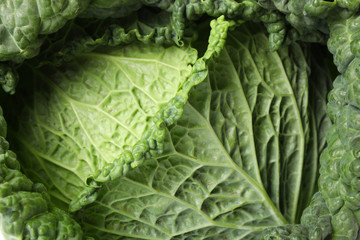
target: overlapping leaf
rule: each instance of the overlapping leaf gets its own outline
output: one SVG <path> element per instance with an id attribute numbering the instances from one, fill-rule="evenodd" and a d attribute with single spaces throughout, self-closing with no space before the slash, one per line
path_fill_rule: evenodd
<path id="1" fill-rule="evenodd" d="M 189 47 L 162 47 L 158 45 L 138 43 L 120 47 L 101 47 L 90 53 L 78 53 L 71 62 L 56 68 L 48 67 L 38 70 L 29 69 L 28 76 L 29 80 L 23 87 L 23 91 L 8 102 L 18 102 L 8 106 L 9 117 L 13 120 L 12 128 L 14 141 L 26 172 L 30 178 L 43 182 L 48 188 L 55 201 L 67 204 L 71 201 L 70 210 L 74 211 L 96 199 L 96 191 L 105 182 L 125 174 L 131 167 L 135 167 L 143 161 L 162 152 L 163 148 L 164 127 L 171 124 L 181 116 L 183 104 L 186 102 L 190 88 L 204 79 L 206 75 L 206 61 L 224 45 L 224 38 L 230 23 L 220 18 L 212 23 L 212 32 L 209 42 L 208 50 L 203 58 L 197 59 L 197 51 Z"/>
<path id="2" fill-rule="evenodd" d="M 65 208 L 72 200 L 71 211 L 76 210 L 95 200 L 103 183 L 127 173 L 130 168 L 140 166 L 125 177 L 110 183 L 99 192 L 100 199 L 80 213 L 79 217 L 88 235 L 104 239 L 120 238 L 169 239 L 205 238 L 250 239 L 259 238 L 265 228 L 272 227 L 266 236 L 284 238 L 313 236 L 329 236 L 329 214 L 340 208 L 334 202 L 326 203 L 336 207 L 327 209 L 323 198 L 316 194 L 303 226 L 293 225 L 280 228 L 276 226 L 298 222 L 316 187 L 319 153 L 324 147 L 324 134 L 330 126 L 324 112 L 324 92 L 309 93 L 306 48 L 297 44 L 280 48 L 276 53 L 269 50 L 279 48 L 285 36 L 284 20 L 275 8 L 287 14 L 288 20 L 298 32 L 290 32 L 290 40 L 296 39 L 298 34 L 307 41 L 322 41 L 327 27 L 311 28 L 315 24 L 301 25 L 301 19 L 324 23 L 315 16 L 305 17 L 298 10 L 305 4 L 272 5 L 271 1 L 261 1 L 261 6 L 254 1 L 140 1 L 124 1 L 103 11 L 108 2 L 99 0 L 83 13 L 83 17 L 116 17 L 126 15 L 139 8 L 141 4 L 159 7 L 168 12 L 161 12 L 157 18 L 147 17 L 139 21 L 130 15 L 125 24 L 108 26 L 113 20 L 93 21 L 98 27 L 90 35 L 91 19 L 87 29 L 69 23 L 63 39 L 61 33 L 49 41 L 51 46 L 39 59 L 53 62 L 49 69 L 31 69 L 35 61 L 22 69 L 24 78 L 30 78 L 17 98 L 19 105 L 9 105 L 12 110 L 22 109 L 11 117 L 11 133 L 26 175 L 47 185 L 54 204 Z M 201 81 L 207 73 L 206 64 L 212 53 L 221 51 L 229 24 L 214 31 L 219 45 L 211 46 L 203 59 L 197 59 L 195 50 L 188 47 L 161 47 L 153 44 L 174 42 L 181 46 L 187 19 L 196 19 L 204 14 L 247 20 L 263 21 L 270 35 L 268 39 L 259 26 L 245 27 L 229 35 L 229 43 L 218 59 L 209 64 L 208 80 L 192 91 L 189 103 L 183 107 L 191 87 Z M 35 35 L 28 41 L 21 34 L 13 41 L 30 47 L 18 56 L 13 50 L 6 59 L 17 60 L 34 56 L 41 43 Z M 356 226 L 336 224 L 345 216 L 350 216 L 348 223 L 355 223 L 355 217 L 346 205 L 332 219 L 336 237 L 351 229 L 351 236 L 356 236 Z M 1 85 L 13 92 L 14 76 L 7 66 L 3 64 Z M 357 207 L 350 187 L 357 186 L 349 177 L 342 181 L 346 193 L 344 201 Z M 54 222 L 65 220 L 56 214 L 30 224 L 35 230 L 45 221 Z M 328 139 L 339 139 L 345 141 L 348 131 L 337 124 L 338 133 Z M 340 124 L 348 120 L 344 116 L 357 112 L 352 106 L 341 112 Z M 36 11 L 29 5 L 10 5 L 19 11 Z M 179 118 L 184 110 L 184 116 L 164 135 L 164 128 Z M 53 21 L 44 21 L 43 34 L 47 34 Z M 309 224 L 312 215 L 326 225 Z M 330 147 L 325 154 L 323 170 L 330 166 L 325 158 L 332 152 Z M 312 87 L 320 89 L 327 79 L 322 78 Z M 61 26 L 74 13 L 64 16 L 58 21 Z M 344 155 L 349 161 L 342 168 L 348 168 L 353 156 Z M 163 150 L 162 140 L 166 136 L 165 153 L 158 157 Z M 75 34 L 69 43 L 67 37 L 78 30 L 80 34 Z M 142 41 L 125 47 L 120 44 Z M 338 140 L 334 141 L 329 145 L 337 147 Z M 37 19 L 29 21 L 35 28 Z M 320 12 L 322 6 L 312 9 Z M 327 194 L 324 183 L 322 193 Z M 335 108 L 342 108 L 337 101 Z M 106 25 L 104 34 L 102 24 Z M 60 46 L 66 42 L 71 45 Z"/>
<path id="3" fill-rule="evenodd" d="M 99 200 L 78 213 L 79 220 L 83 225 L 87 235 L 100 239 L 117 239 L 121 238 L 138 239 L 258 239 L 265 228 L 297 222 L 297 211 L 302 212 L 298 205 L 300 193 L 306 196 L 300 200 L 309 202 L 314 189 L 302 186 L 303 176 L 314 171 L 313 166 L 304 167 L 305 151 L 310 143 L 315 143 L 309 136 L 318 129 L 310 128 L 308 119 L 308 67 L 304 56 L 298 45 L 293 45 L 275 52 L 270 51 L 265 34 L 254 27 L 241 27 L 240 30 L 228 34 L 226 47 L 218 58 L 209 64 L 209 75 L 206 81 L 193 89 L 182 116 L 174 126 L 170 126 L 166 136 L 164 152 L 161 156 L 148 160 L 122 178 L 109 183 L 99 193 Z M 318 156 L 310 156 L 311 160 L 318 161 Z M 296 56 L 298 61 L 289 60 Z M 323 109 L 324 102 L 319 102 Z M 302 227 L 297 227 L 301 233 Z"/>
<path id="4" fill-rule="evenodd" d="M 190 48 L 164 48 L 157 46 L 139 44 L 118 48 L 105 48 L 89 53 L 80 54 L 70 63 L 64 65 L 58 69 L 54 69 L 43 72 L 36 70 L 31 74 L 27 84 L 19 95 L 21 100 L 17 102 L 24 110 L 17 116 L 19 127 L 12 125 L 18 148 L 18 154 L 24 165 L 24 169 L 28 176 L 40 180 L 46 184 L 51 195 L 67 203 L 75 198 L 84 186 L 87 178 L 98 170 L 104 168 L 109 163 L 120 160 L 120 156 L 123 152 L 132 150 L 133 145 L 152 127 L 154 114 L 175 95 L 190 73 L 192 68 L 188 64 L 193 64 L 197 57 L 196 51 Z M 25 97 L 25 91 L 31 92 L 31 96 Z"/>

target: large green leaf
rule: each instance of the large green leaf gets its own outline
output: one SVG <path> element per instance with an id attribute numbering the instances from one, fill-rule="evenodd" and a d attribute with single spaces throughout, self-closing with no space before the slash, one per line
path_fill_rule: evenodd
<path id="1" fill-rule="evenodd" d="M 163 140 L 166 126 L 171 124 L 181 116 L 190 88 L 204 79 L 207 73 L 205 64 L 211 56 L 222 49 L 227 28 L 232 24 L 221 18 L 212 22 L 212 31 L 209 42 L 209 48 L 204 57 L 197 59 L 197 51 L 188 47 L 172 47 L 166 48 L 149 44 L 136 43 L 122 48 L 98 48 L 95 52 L 79 54 L 73 58 L 71 62 L 56 68 L 35 69 L 30 65 L 22 69 L 23 77 L 28 79 L 21 88 L 20 94 L 2 101 L 6 108 L 12 127 L 9 131 L 13 140 L 19 149 L 19 154 L 22 161 L 22 169 L 28 176 L 20 172 L 20 165 L 6 140 L 7 127 L 0 107 L 0 204 L 1 230 L 11 239 L 82 239 L 83 232 L 80 227 L 68 214 L 54 206 L 67 207 L 66 201 L 85 188 L 83 194 L 75 203 L 75 209 L 93 201 L 97 195 L 87 191 L 101 187 L 102 182 L 122 175 L 145 159 L 156 155 L 163 150 Z M 118 156 L 113 158 L 100 151 L 105 149 L 109 152 L 114 149 L 118 151 Z M 41 184 L 34 184 L 28 177 L 42 182 L 47 185 L 49 191 Z M 98 169 L 86 178 L 86 169 Z M 129 141 L 130 145 L 124 144 L 120 147 L 116 141 Z M 120 136 L 118 131 L 121 127 L 125 129 Z M 99 125 L 93 125 L 94 118 Z M 84 182 L 91 185 L 86 188 Z"/>
<path id="2" fill-rule="evenodd" d="M 229 145 L 228 150 L 234 154 L 234 159 L 239 165 L 252 170 L 251 174 L 254 179 L 261 179 L 262 183 L 277 207 L 283 211 L 285 218 L 290 222 L 295 222 L 297 204 L 300 192 L 303 192 L 301 188 L 301 173 L 306 152 L 306 146 L 309 139 L 308 118 L 307 114 L 308 102 L 308 67 L 304 56 L 298 45 L 292 45 L 287 48 L 282 48 L 277 52 L 271 52 L 267 47 L 263 47 L 267 41 L 266 37 L 260 33 L 248 33 L 251 37 L 242 36 L 247 29 L 243 29 L 236 34 L 230 36 L 228 40 L 227 52 L 229 57 L 224 59 L 221 67 L 217 63 L 212 78 L 216 78 L 221 83 L 235 77 L 241 86 L 240 91 L 221 92 L 217 97 L 221 103 L 225 104 L 226 110 L 219 110 L 210 121 L 218 124 L 220 122 L 217 118 L 231 118 L 215 128 L 219 136 Z M 222 70 L 227 65 L 233 66 L 233 71 Z M 228 104 L 226 99 L 235 99 L 233 105 Z M 252 149 L 252 152 L 243 153 L 244 149 Z M 235 119 L 225 111 L 232 111 Z M 231 73 L 229 77 L 224 78 L 226 72 Z M 230 129 L 236 132 L 229 134 Z M 222 89 L 222 85 L 218 88 L 216 83 L 216 88 Z M 240 157 L 241 161 L 235 160 Z M 226 105 L 230 105 L 229 109 Z"/>
<path id="3" fill-rule="evenodd" d="M 22 69 L 23 77 L 28 79 L 15 97 L 7 99 L 6 105 L 9 119 L 12 119 L 10 127 L 11 137 L 15 145 L 26 174 L 31 178 L 44 183 L 48 188 L 54 202 L 65 207 L 71 202 L 69 211 L 75 211 L 96 199 L 97 191 L 103 183 L 126 174 L 129 169 L 141 164 L 144 160 L 157 155 L 163 151 L 163 143 L 166 126 L 174 123 L 181 115 L 191 87 L 203 80 L 207 75 L 206 63 L 213 54 L 219 52 L 224 45 L 227 29 L 233 22 L 225 21 L 223 17 L 212 21 L 208 49 L 202 58 L 197 59 L 197 51 L 189 46 L 177 47 L 164 47 L 156 44 L 135 42 L 127 46 L 107 47 L 99 47 L 92 52 L 79 52 L 68 62 L 58 67 L 46 65 L 38 70 L 30 64 Z"/>
<path id="4" fill-rule="evenodd" d="M 190 64 L 194 63 L 197 57 L 196 51 L 190 48 L 164 47 L 136 43 L 125 47 L 102 48 L 90 53 L 78 54 L 72 62 L 65 64 L 57 69 L 31 70 L 26 83 L 15 97 L 23 110 L 17 113 L 17 124 L 11 124 L 13 139 L 16 143 L 19 157 L 24 167 L 25 173 L 30 177 L 45 183 L 51 195 L 66 203 L 74 199 L 86 184 L 86 179 L 110 163 L 119 160 L 121 154 L 132 149 L 136 142 L 140 140 L 143 134 L 151 128 L 154 123 L 153 117 L 160 107 L 174 97 L 192 70 Z"/>
<path id="5" fill-rule="evenodd" d="M 47 187 L 53 203 L 60 207 L 74 211 L 94 201 L 75 215 L 87 236 L 99 239 L 253 239 L 283 235 L 307 237 L 309 226 L 291 225 L 278 228 L 289 223 L 297 223 L 316 188 L 318 152 L 324 148 L 324 134 L 329 124 L 324 113 L 324 92 L 309 91 L 308 49 L 296 44 L 282 47 L 276 52 L 272 51 L 264 29 L 256 25 L 243 25 L 234 32 L 227 33 L 227 28 L 235 23 L 220 18 L 211 23 L 212 28 L 208 48 L 203 57 L 198 59 L 196 50 L 187 46 L 179 47 L 163 47 L 150 43 L 137 42 L 126 46 L 99 46 L 92 52 L 74 51 L 71 62 L 65 62 L 60 67 L 45 65 L 35 69 L 31 63 L 22 68 L 23 77 L 29 80 L 23 82 L 19 92 L 4 105 L 10 125 L 9 132 L 24 171 L 30 179 L 44 183 Z M 328 225 L 329 219 L 323 198 L 316 197 L 306 219 L 317 214 Z M 328 77 L 319 77 L 318 83 L 312 85 L 315 90 L 327 84 Z M 207 79 L 189 93 L 190 89 L 204 79 L 207 74 Z M 215 51 L 219 57 L 208 62 Z M 220 54 L 227 36 L 226 48 Z M 318 224 L 310 230 L 318 232 Z"/>
<path id="6" fill-rule="evenodd" d="M 226 237 L 230 239 L 255 237 L 257 232 L 266 227 L 280 225 L 287 223 L 280 212 L 274 205 L 259 181 L 253 178 L 232 159 L 210 123 L 202 113 L 190 104 L 185 106 L 183 117 L 178 121 L 177 125 L 171 128 L 167 137 L 164 154 L 157 159 L 149 160 L 135 170 L 130 172 L 126 177 L 110 183 L 99 194 L 99 201 L 92 206 L 86 208 L 81 214 L 89 235 L 95 236 L 99 239 L 115 239 L 121 236 L 126 236 L 141 239 L 152 239 L 189 238 L 200 237 L 205 239 L 212 235 L 216 238 Z M 201 110 L 209 110 L 211 106 L 209 99 Z M 204 88 L 209 91 L 208 85 L 202 83 L 198 88 Z"/>
<path id="7" fill-rule="evenodd" d="M 282 48 L 277 52 L 270 51 L 265 34 L 253 25 L 228 34 L 227 44 L 221 55 L 209 64 L 209 74 L 207 80 L 193 89 L 183 114 L 176 124 L 168 128 L 165 143 L 164 152 L 161 156 L 145 161 L 143 165 L 129 172 L 126 176 L 109 183 L 100 191 L 98 200 L 78 213 L 78 219 L 82 224 L 87 235 L 100 239 L 258 239 L 264 229 L 298 221 L 296 213 L 304 211 L 297 204 L 304 200 L 299 195 L 304 194 L 307 202 L 310 200 L 314 187 L 303 186 L 302 180 L 318 166 L 308 165 L 304 169 L 307 145 L 315 142 L 312 131 L 317 131 L 319 127 L 310 127 L 308 113 L 308 67 L 305 57 L 297 44 Z M 300 233 L 304 229 L 295 224 L 293 228 Z M 318 155 L 308 157 L 318 162 Z"/>

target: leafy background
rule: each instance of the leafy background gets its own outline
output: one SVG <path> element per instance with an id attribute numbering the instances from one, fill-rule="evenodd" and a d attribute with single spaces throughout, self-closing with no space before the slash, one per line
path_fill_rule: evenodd
<path id="1" fill-rule="evenodd" d="M 27 80 L 33 73 L 25 68 L 37 68 L 49 64 L 59 72 L 71 69 L 100 46 L 115 46 L 137 40 L 149 45 L 159 44 L 184 46 L 187 34 L 204 37 L 195 21 L 208 21 L 203 15 L 215 17 L 224 14 L 232 27 L 248 20 L 263 22 L 267 31 L 251 24 L 228 34 L 228 43 L 222 55 L 210 62 L 208 80 L 192 91 L 189 103 L 184 107 L 177 102 L 176 108 L 168 108 L 168 113 L 176 109 L 178 117 L 184 111 L 183 118 L 167 130 L 164 153 L 133 171 L 139 174 L 167 172 L 174 179 L 138 179 L 131 170 L 125 178 L 109 183 L 99 193 L 99 200 L 76 214 L 88 235 L 99 236 L 106 234 L 121 235 L 125 238 L 163 234 L 162 238 L 179 237 L 209 238 L 219 235 L 232 238 L 238 236 L 255 237 L 266 226 L 276 226 L 262 232 L 265 238 L 315 237 L 322 240 L 327 237 L 356 239 L 358 235 L 357 212 L 359 208 L 358 180 L 358 101 L 357 97 L 358 61 L 358 1 L 229 1 L 122 1 L 109 5 L 110 1 L 99 0 L 90 3 L 74 1 L 31 5 L 29 1 L 6 1 L 1 7 L 1 31 L 0 58 L 5 61 L 0 64 L 0 81 L 5 91 L 13 93 L 18 78 L 17 69 Z M 12 213 L 4 216 L 4 223 L 11 223 L 5 231 L 21 235 L 25 226 L 24 236 L 56 235 L 48 229 L 57 229 L 62 224 L 75 226 L 58 233 L 71 232 L 79 238 L 82 233 L 77 224 L 52 204 L 66 210 L 68 202 L 88 184 L 97 189 L 112 177 L 101 175 L 114 166 L 100 160 L 102 171 L 95 171 L 96 166 L 78 181 L 79 185 L 71 190 L 67 198 L 56 192 L 55 183 L 63 184 L 63 179 L 48 180 L 47 176 L 58 173 L 37 176 L 51 165 L 41 166 L 34 160 L 30 165 L 40 171 L 25 170 L 35 182 L 42 182 L 48 186 L 50 195 L 63 200 L 50 200 L 44 188 L 31 182 L 19 171 L 20 167 L 6 140 L 6 123 L 1 117 L 1 171 L 4 173 L 1 212 Z M 35 80 L 29 80 L 15 98 L 21 98 L 19 106 L 13 107 L 5 97 L 2 103 L 9 126 L 9 138 L 20 157 L 21 165 L 26 168 L 30 149 L 43 150 L 42 144 L 37 145 L 30 137 L 23 149 L 14 135 L 37 136 L 43 132 L 50 136 L 51 128 L 33 131 L 24 118 L 33 118 L 47 111 L 49 99 L 58 97 L 56 91 L 42 92 L 34 87 L 52 85 L 53 75 L 35 70 Z M 174 210 L 169 206 L 169 217 L 159 209 L 154 209 L 148 194 L 132 205 L 136 216 L 125 214 L 127 204 L 118 203 L 110 197 L 130 181 L 134 186 L 130 189 L 145 188 L 159 200 L 172 196 L 176 205 L 180 199 L 194 208 L 192 213 L 185 206 L 184 215 L 208 218 L 207 226 L 197 225 L 195 217 L 190 217 L 188 226 L 181 216 L 173 216 Z M 325 112 L 326 95 L 337 72 L 325 67 L 330 57 L 316 47 L 294 41 L 325 43 L 329 37 L 328 46 L 341 75 L 334 81 L 334 89 L 329 96 L 328 113 L 335 125 L 329 130 L 330 121 Z M 221 227 L 216 224 L 230 224 L 245 216 L 256 204 L 267 208 L 260 208 L 263 216 L 255 220 L 247 219 L 239 231 L 231 227 Z M 69 142 L 63 143 L 61 138 L 55 138 L 56 149 L 50 149 L 60 153 L 59 163 L 71 164 Z M 169 84 L 171 95 L 163 102 L 151 109 L 145 129 L 156 127 L 159 122 L 148 120 L 185 84 L 181 81 L 175 88 Z M 235 192 L 243 202 L 234 202 L 232 198 L 224 195 L 234 188 L 232 181 L 245 185 Z M 196 72 L 206 71 L 194 57 L 185 75 Z M 115 222 L 112 218 L 122 221 L 130 232 L 112 232 Z M 84 103 L 91 94 L 65 87 Z M 161 228 L 154 229 L 162 217 L 175 222 L 175 230 L 161 221 Z M 210 169 L 219 163 L 229 175 L 223 176 Z M 111 143 L 103 148 L 117 148 L 105 133 L 99 142 Z M 271 223 L 254 229 L 247 228 L 250 221 L 256 225 L 272 218 Z M 31 106 L 32 98 L 42 99 L 41 111 Z M 80 83 L 93 91 L 99 87 L 81 78 Z M 325 136 L 328 132 L 328 145 L 322 156 L 320 170 L 318 162 L 319 154 L 325 147 Z M 21 62 L 38 54 L 42 44 L 41 55 L 18 69 Z M 99 210 L 99 219 L 90 218 L 88 209 Z M 226 29 L 214 31 L 223 41 L 226 37 Z M 188 165 L 178 155 L 192 159 L 194 165 Z M 132 202 L 141 193 L 132 193 L 126 201 Z M 23 119 L 19 119 L 18 109 L 28 111 Z M 41 221 L 47 221 L 51 226 L 46 230 L 41 228 Z M 32 207 L 30 212 L 21 213 L 22 205 Z M 23 224 L 22 220 L 37 216 L 34 221 Z M 85 76 L 96 69 L 92 68 L 78 74 Z M 137 167 L 142 162 L 136 161 L 125 166 Z M 87 192 L 88 196 L 95 200 L 97 192 Z M 119 144 L 118 148 L 126 151 L 131 147 Z M 65 78 L 64 83 L 73 81 L 71 74 Z M 210 176 L 222 179 L 211 184 Z M 135 224 L 144 224 L 145 234 Z M 113 215 L 107 208 L 116 204 Z M 145 100 L 134 103 L 141 105 L 152 101 Z M 301 223 L 280 227 L 275 227 L 279 224 Z M 100 152 L 89 147 L 84 152 Z M 44 127 L 51 118 L 44 116 Z M 178 183 L 173 190 L 168 182 Z M 20 201 L 21 196 L 27 196 L 29 201 Z M 147 147 L 147 143 L 138 145 L 138 149 Z M 83 20 L 67 21 L 78 16 Z M 66 26 L 55 35 L 47 35 L 58 30 Z M 319 186 L 315 183 L 320 171 Z M 193 42 L 193 46 L 208 44 Z M 180 94 L 184 103 L 188 97 Z M 18 127 L 29 130 L 20 133 Z M 199 145 L 190 146 L 185 140 Z M 100 94 L 100 101 L 108 99 Z M 62 62 L 73 61 L 61 67 Z M 155 150 L 159 152 L 162 147 L 156 146 Z M 140 130 L 139 136 L 148 131 Z M 205 138 L 197 139 L 198 133 Z M 36 210 L 37 203 L 43 207 Z M 258 231 L 254 236 L 250 231 Z M 27 19 L 26 14 L 34 16 Z"/>

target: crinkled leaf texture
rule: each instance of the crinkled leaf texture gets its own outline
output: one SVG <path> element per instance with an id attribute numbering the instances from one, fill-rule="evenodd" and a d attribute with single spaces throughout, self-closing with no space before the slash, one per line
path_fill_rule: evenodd
<path id="1" fill-rule="evenodd" d="M 158 157 L 147 160 L 135 169 L 128 172 L 126 176 L 110 182 L 99 192 L 98 200 L 78 212 L 77 217 L 87 235 L 99 239 L 261 239 L 264 229 L 299 222 L 298 215 L 310 201 L 316 181 L 318 165 L 308 163 L 319 160 L 312 145 L 323 147 L 324 134 L 314 135 L 322 124 L 308 114 L 317 115 L 314 109 L 321 109 L 320 114 L 327 128 L 329 123 L 323 112 L 325 101 L 316 101 L 319 106 L 309 107 L 308 77 L 309 73 L 305 55 L 298 44 L 282 48 L 277 52 L 270 51 L 267 38 L 259 26 L 242 27 L 237 31 L 229 33 L 226 46 L 218 58 L 209 63 L 209 74 L 206 80 L 192 90 L 182 116 L 174 125 L 168 128 L 165 139 L 164 153 Z M 302 236 L 306 238 L 308 230 L 299 225 L 292 225 L 293 232 L 289 239 Z M 317 207 L 307 211 L 307 220 L 321 211 Z M 325 206 L 321 197 L 321 202 L 314 200 L 314 205 Z M 277 228 L 275 232 L 290 232 Z M 303 184 L 304 178 L 308 180 L 307 184 Z"/>
<path id="2" fill-rule="evenodd" d="M 121 159 L 121 154 L 130 152 L 132 148 L 154 124 L 153 118 L 162 105 L 167 104 L 170 99 L 174 97 L 192 70 L 191 66 L 197 58 L 197 53 L 195 49 L 172 47 L 166 48 L 149 44 L 135 43 L 124 47 L 100 48 L 90 53 L 79 54 L 69 63 L 63 65 L 57 69 L 47 67 L 46 71 L 30 70 L 28 81 L 20 92 L 15 95 L 16 101 L 22 109 L 16 124 L 12 124 L 13 138 L 17 147 L 17 153 L 23 164 L 25 174 L 44 183 L 48 189 L 51 196 L 67 204 L 78 196 L 81 191 L 86 185 L 88 178 L 111 163 L 122 161 L 128 161 L 131 156 Z M 162 149 L 158 146 L 152 146 L 154 152 Z M 128 170 L 120 168 L 120 172 Z M 97 178 L 107 177 L 101 175 Z"/>
<path id="3" fill-rule="evenodd" d="M 79 53 L 72 57 L 72 61 L 57 67 L 51 67 L 47 65 L 40 69 L 34 69 L 31 64 L 22 70 L 28 80 L 14 99 L 9 99 L 8 112 L 12 119 L 11 132 L 20 158 L 23 162 L 24 171 L 32 178 L 45 183 L 55 201 L 65 206 L 71 201 L 70 211 L 75 211 L 96 199 L 97 191 L 103 183 L 123 175 L 130 169 L 140 164 L 146 159 L 156 156 L 163 151 L 165 127 L 175 122 L 181 115 L 191 87 L 200 82 L 207 76 L 206 61 L 223 47 L 227 29 L 231 24 L 222 18 L 212 21 L 208 49 L 203 57 L 198 59 L 196 50 L 188 46 L 179 47 L 175 46 L 165 47 L 156 44 L 136 42 L 126 46 L 108 47 L 98 47 L 95 51 Z"/>
<path id="4" fill-rule="evenodd" d="M 80 0 L 58 1 L 54 0 L 46 1 L 18 0 L 5 0 L 0 2 L 0 61 L 5 61 L 10 60 L 20 62 L 24 59 L 31 58 L 38 54 L 42 41 L 41 35 L 49 34 L 57 31 L 70 19 L 75 18 L 88 4 L 89 0 Z"/>
<path id="5" fill-rule="evenodd" d="M 0 166 L 1 176 L 0 191 L 3 203 L 0 207 L 1 220 L 8 238 L 43 239 L 82 239 L 82 229 L 68 214 L 53 205 L 66 209 L 68 196 L 82 190 L 85 184 L 90 184 L 75 207 L 80 207 L 95 200 L 96 195 L 86 191 L 101 187 L 101 183 L 120 176 L 128 171 L 130 167 L 135 167 L 145 159 L 158 154 L 163 150 L 162 145 L 166 126 L 171 124 L 181 116 L 190 89 L 206 77 L 206 61 L 223 47 L 227 29 L 231 24 L 222 18 L 212 21 L 212 30 L 207 51 L 204 57 L 197 59 L 197 51 L 189 47 L 164 47 L 136 42 L 125 47 L 99 48 L 95 52 L 78 54 L 71 63 L 64 64 L 58 68 L 50 68 L 36 69 L 29 65 L 25 67 L 21 71 L 28 80 L 21 91 L 12 99 L 6 99 L 7 117 L 12 122 L 10 130 L 13 139 L 17 144 L 23 170 L 28 176 L 19 171 L 20 166 L 13 152 L 8 150 L 9 145 L 5 138 L 7 126 L 0 110 Z M 81 179 L 83 171 L 87 169 L 83 161 L 89 164 L 95 157 L 97 166 L 87 166 L 96 170 L 90 178 Z M 119 151 L 119 156 L 112 162 L 106 162 L 111 160 L 111 155 L 106 155 L 99 150 L 99 144 L 102 149 Z M 42 184 L 33 184 L 29 177 L 42 182 L 49 187 L 49 192 Z M 121 147 L 114 141 L 129 141 L 133 146 L 124 143 Z M 122 137 L 118 132 L 120 128 L 124 128 Z M 114 135 L 108 136 L 109 130 Z M 90 132 L 96 128 L 96 133 Z M 107 67 L 110 71 L 104 72 Z M 22 119 L 17 115 L 22 114 Z"/>
<path id="6" fill-rule="evenodd" d="M 359 45 L 360 16 L 357 14 L 347 19 L 337 19 L 330 24 L 331 33 L 328 43 L 328 47 L 334 56 L 334 61 L 341 75 L 336 78 L 334 82 L 334 89 L 329 93 L 328 113 L 334 123 L 334 125 L 329 132 L 327 141 L 328 145 L 321 158 L 321 165 L 319 183 L 319 189 L 325 200 L 332 217 L 331 222 L 333 229 L 333 239 L 359 239 L 359 223 L 360 217 L 359 213 L 360 205 L 359 178 L 360 174 L 359 169 L 360 164 L 359 157 L 360 150 L 359 139 L 359 118 L 360 114 L 359 110 L 360 104 L 358 91 L 359 91 L 360 68 Z"/>
<path id="7" fill-rule="evenodd" d="M 0 229 L 2 233 L 6 238 L 11 240 L 20 239 L 62 239 L 81 240 L 83 237 L 83 233 L 79 224 L 74 220 L 64 211 L 57 208 L 51 202 L 44 186 L 38 183 L 34 183 L 25 175 L 20 170 L 20 165 L 14 153 L 9 148 L 9 143 L 5 140 L 7 129 L 6 123 L 3 117 L 1 107 L 0 109 L 0 172 L 1 176 L 0 187 L 0 218 L 1 222 Z"/>
<path id="8" fill-rule="evenodd" d="M 96 0 L 92 1 L 86 0 L 53 1 L 5 0 L 0 3 L 0 61 L 7 61 L 6 66 L 0 66 L 0 84 L 6 92 L 14 93 L 17 80 L 16 69 L 12 65 L 34 57 L 40 55 L 54 54 L 55 59 L 51 58 L 44 61 L 56 64 L 60 58 L 69 58 L 69 52 L 82 50 L 103 44 L 117 45 L 121 43 L 129 43 L 136 39 L 145 42 L 153 41 L 159 43 L 174 43 L 180 46 L 185 43 L 183 39 L 197 35 L 188 29 L 194 26 L 194 20 L 206 15 L 217 17 L 224 15 L 230 19 L 259 21 L 264 22 L 270 35 L 269 39 L 272 49 L 278 49 L 284 39 L 286 31 L 282 15 L 275 11 L 265 9 L 252 0 L 238 2 L 233 0 L 194 0 L 190 1 L 180 0 L 176 1 L 170 0 L 123 0 L 119 1 L 103 0 Z M 86 28 L 91 29 L 90 34 L 85 34 L 85 38 L 79 40 Z M 107 27 L 105 34 L 101 31 L 106 23 L 117 24 Z M 81 26 L 74 26 L 73 21 L 68 21 L 75 18 L 77 23 L 81 23 Z M 103 37 L 96 37 L 98 30 Z M 69 39 L 76 39 L 76 41 L 66 41 Z M 63 49 L 56 52 L 59 47 Z M 79 18 L 85 20 L 79 22 Z M 5 70 L 6 74 L 1 74 Z M 68 25 L 64 27 L 67 21 Z"/>
<path id="9" fill-rule="evenodd" d="M 309 69 L 308 48 L 295 44 L 281 47 L 277 52 L 272 51 L 265 30 L 258 25 L 243 25 L 234 32 L 226 32 L 234 23 L 221 18 L 211 23 L 212 29 L 207 50 L 202 58 L 198 58 L 197 51 L 188 46 L 163 47 L 150 43 L 135 42 L 125 46 L 101 46 L 90 52 L 74 51 L 70 61 L 58 66 L 45 65 L 35 69 L 31 62 L 22 68 L 23 82 L 19 92 L 3 105 L 10 123 L 9 132 L 25 174 L 34 181 L 45 184 L 53 204 L 65 209 L 70 205 L 70 211 L 81 210 L 74 215 L 83 228 L 86 236 L 103 239 L 257 239 L 264 235 L 269 236 L 307 236 L 309 230 L 315 232 L 322 227 L 298 226 L 303 209 L 308 205 L 315 190 L 318 168 L 318 154 L 324 146 L 324 135 L 330 123 L 324 113 L 324 93 L 309 91 Z M 315 198 L 304 222 L 309 223 L 313 215 L 327 223 L 329 219 L 323 198 Z M 319 78 L 317 83 L 312 85 L 315 89 L 327 83 L 327 78 Z M 35 221 L 31 226 L 36 230 L 41 229 L 41 223 Z M 209 61 L 215 52 L 218 57 Z M 226 36 L 227 44 L 223 50 Z M 200 83 L 189 93 L 190 89 Z"/>

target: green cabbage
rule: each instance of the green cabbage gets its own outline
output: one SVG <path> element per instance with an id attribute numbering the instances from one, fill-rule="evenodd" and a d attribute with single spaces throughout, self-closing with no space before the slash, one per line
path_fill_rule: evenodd
<path id="1" fill-rule="evenodd" d="M 0 95 L 0 229 L 6 239 L 250 239 L 360 239 L 359 129 L 360 103 L 358 96 L 360 32 L 359 1 L 293 0 L 140 0 L 44 1 L 0 0 L 0 84 L 4 90 Z"/>

